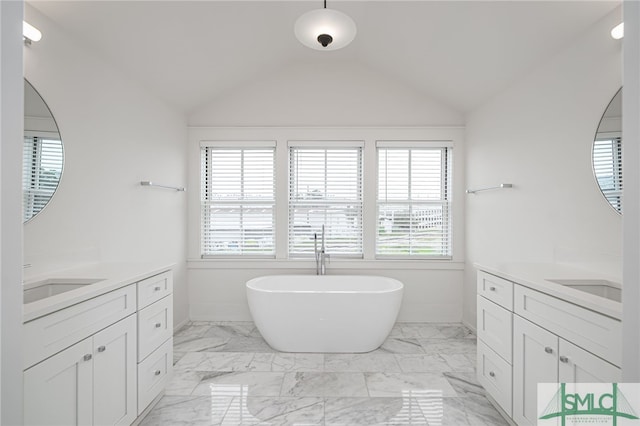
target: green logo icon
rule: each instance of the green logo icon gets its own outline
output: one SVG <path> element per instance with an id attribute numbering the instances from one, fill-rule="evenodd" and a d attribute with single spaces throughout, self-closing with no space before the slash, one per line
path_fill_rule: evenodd
<path id="1" fill-rule="evenodd" d="M 607 416 L 612 418 L 613 425 L 617 426 L 617 418 L 635 419 L 639 418 L 629 402 L 619 388 L 617 383 L 613 383 L 611 393 L 607 392 L 597 393 L 593 392 L 589 393 L 567 393 L 566 387 L 566 383 L 561 383 L 560 387 L 548 404 L 539 419 L 543 420 L 558 417 L 561 419 L 561 425 L 565 426 L 567 416 Z"/>

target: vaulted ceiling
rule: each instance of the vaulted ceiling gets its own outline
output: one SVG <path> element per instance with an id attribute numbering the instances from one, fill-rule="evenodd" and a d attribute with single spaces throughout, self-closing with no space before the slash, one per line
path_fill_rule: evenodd
<path id="1" fill-rule="evenodd" d="M 298 42 L 293 33 L 293 26 L 297 18 L 307 11 L 322 7 L 321 1 L 64 1 L 47 0 L 28 2 L 72 36 L 186 114 L 266 73 L 274 73 L 301 62 L 336 67 L 355 61 L 410 86 L 416 91 L 464 113 L 474 109 L 542 62 L 561 50 L 590 26 L 620 5 L 620 1 L 330 1 L 327 6 L 348 13 L 357 24 L 358 32 L 353 43 L 340 51 L 324 52 L 308 49 Z"/>

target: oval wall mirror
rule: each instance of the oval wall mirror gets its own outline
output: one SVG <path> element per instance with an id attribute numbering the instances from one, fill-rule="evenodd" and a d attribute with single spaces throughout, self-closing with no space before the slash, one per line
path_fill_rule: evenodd
<path id="1" fill-rule="evenodd" d="M 622 140 L 622 87 L 614 96 L 604 112 L 598 127 L 594 140 L 592 152 L 592 161 L 595 179 L 605 199 L 618 213 L 622 214 L 623 200 Z"/>
<path id="2" fill-rule="evenodd" d="M 23 158 L 23 221 L 27 222 L 45 208 L 55 193 L 62 175 L 64 159 L 62 142 L 58 127 L 52 114 L 45 102 L 29 82 L 25 78 L 24 83 L 24 135 Z"/>

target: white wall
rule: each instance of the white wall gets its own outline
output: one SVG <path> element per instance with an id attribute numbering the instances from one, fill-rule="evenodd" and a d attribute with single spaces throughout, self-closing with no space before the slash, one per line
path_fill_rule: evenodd
<path id="1" fill-rule="evenodd" d="M 25 50 L 25 76 L 40 93 L 48 104 L 58 124 L 64 145 L 65 158 L 64 171 L 58 190 L 49 205 L 38 215 L 24 226 L 25 262 L 32 264 L 26 273 L 35 274 L 88 261 L 169 261 L 177 264 L 175 272 L 174 314 L 175 324 L 187 320 L 186 251 L 186 194 L 140 186 L 139 181 L 149 180 L 170 185 L 186 186 L 186 117 L 144 91 L 140 83 L 129 79 L 111 64 L 104 61 L 98 53 L 85 46 L 32 7 L 26 6 L 26 18 L 43 32 L 43 39 Z"/>
<path id="2" fill-rule="evenodd" d="M 21 31 L 23 11 L 23 1 L 1 1 L 0 6 L 0 198 L 0 283 L 0 425 L 18 425 L 22 424 L 22 322 L 22 239 L 21 214 L 21 167 L 23 128 L 22 54 Z"/>
<path id="3" fill-rule="evenodd" d="M 191 128 L 189 132 L 189 188 L 200 188 L 200 141 L 268 140 L 276 141 L 276 199 L 287 199 L 287 140 L 356 140 L 364 142 L 363 187 L 364 260 L 332 259 L 328 266 L 328 274 L 343 274 L 380 275 L 398 279 L 405 284 L 404 298 L 399 315 L 399 321 L 459 322 L 462 317 L 462 292 L 464 241 L 464 197 L 463 193 L 464 173 L 464 141 L 462 128 L 430 127 L 421 128 L 299 127 L 269 127 L 219 128 Z M 375 146 L 376 140 L 449 140 L 454 142 L 453 174 L 453 224 L 454 232 L 452 261 L 406 260 L 374 260 L 376 219 L 375 193 L 377 164 Z M 276 204 L 276 259 L 259 261 L 253 260 L 224 259 L 220 260 L 200 259 L 200 208 L 199 189 L 189 192 L 189 255 L 188 272 L 190 316 L 194 320 L 251 320 L 245 294 L 245 281 L 258 276 L 284 274 L 315 274 L 314 261 L 290 260 L 286 259 L 286 236 L 287 220 L 287 204 L 281 202 Z"/>
<path id="4" fill-rule="evenodd" d="M 514 188 L 467 196 L 466 200 L 467 264 L 465 270 L 465 322 L 475 324 L 475 262 L 493 263 L 507 261 L 570 263 L 620 277 L 622 262 L 622 219 L 604 200 L 594 180 L 590 158 L 592 142 L 600 119 L 607 105 L 621 85 L 621 42 L 611 39 L 608 31 L 622 19 L 619 7 L 554 56 L 490 101 L 469 115 L 467 122 L 467 186 L 472 187 L 492 186 L 501 183 L 512 183 Z"/>
<path id="5" fill-rule="evenodd" d="M 286 64 L 277 72 L 265 75 L 217 98 L 213 102 L 198 109 L 189 116 L 189 126 L 388 126 L 458 126 L 463 124 L 462 114 L 425 96 L 414 89 L 357 62 L 333 61 L 320 54 L 317 61 Z"/>
<path id="6" fill-rule="evenodd" d="M 633 117 L 622 121 L 625 146 L 624 158 L 625 176 L 625 213 L 623 221 L 624 239 L 624 270 L 623 317 L 623 340 L 622 381 L 627 382 L 640 382 L 640 374 L 640 301 L 640 157 L 640 122 L 637 118 L 640 114 L 640 4 L 634 0 L 626 0 L 624 4 L 625 34 L 624 51 L 624 86 L 623 109 L 625 117 Z"/>
<path id="7" fill-rule="evenodd" d="M 277 140 L 284 145 L 287 139 L 314 139 L 321 136 L 328 139 L 364 140 L 374 144 L 377 133 L 393 139 L 412 131 L 408 126 L 460 126 L 463 122 L 462 114 L 431 99 L 403 84 L 356 62 L 332 61 L 322 56 L 317 62 L 286 64 L 277 72 L 258 79 L 217 98 L 214 102 L 195 111 L 189 116 L 189 153 L 190 187 L 199 186 L 199 141 L 207 139 L 257 139 Z M 328 273 L 353 274 L 377 274 L 399 279 L 405 283 L 405 294 L 399 321 L 460 321 L 462 316 L 462 270 L 464 235 L 462 184 L 464 180 L 464 142 L 459 128 L 453 131 L 457 138 L 455 167 L 456 173 L 456 250 L 454 261 L 447 265 L 416 261 L 395 263 L 367 260 L 356 262 L 331 262 Z M 191 318 L 195 320 L 250 320 L 245 294 L 244 284 L 248 279 L 262 275 L 312 273 L 315 267 L 312 262 L 288 262 L 284 260 L 265 262 L 216 262 L 199 260 L 199 194 L 192 190 L 189 202 L 189 294 Z M 422 128 L 422 134 L 441 134 L 444 129 Z M 375 166 L 375 159 L 365 159 L 365 172 Z M 206 126 L 245 126 L 236 128 L 215 128 Z M 357 128 L 360 126 L 376 126 L 376 128 Z M 261 129 L 247 126 L 270 126 Z"/>

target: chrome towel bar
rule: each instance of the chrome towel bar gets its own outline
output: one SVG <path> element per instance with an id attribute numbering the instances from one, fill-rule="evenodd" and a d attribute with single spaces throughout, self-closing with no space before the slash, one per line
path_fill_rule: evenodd
<path id="1" fill-rule="evenodd" d="M 507 183 L 503 183 L 498 186 L 476 189 L 475 190 L 467 189 L 466 192 L 468 194 L 476 194 L 474 193 L 490 190 L 505 188 L 512 188 L 514 184 Z"/>
<path id="2" fill-rule="evenodd" d="M 179 187 L 163 185 L 155 183 L 151 181 L 141 181 L 140 184 L 142 186 L 149 186 L 161 188 L 174 190 L 177 191 L 186 191 L 186 187 Z"/>

